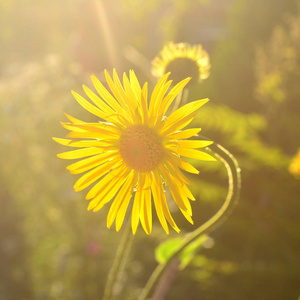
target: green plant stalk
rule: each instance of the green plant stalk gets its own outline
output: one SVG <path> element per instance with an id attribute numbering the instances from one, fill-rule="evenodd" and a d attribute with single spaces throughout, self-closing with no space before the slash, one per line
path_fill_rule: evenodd
<path id="1" fill-rule="evenodd" d="M 188 97 L 189 91 L 186 87 L 186 89 L 181 90 L 177 96 L 176 98 L 170 114 L 171 114 L 177 110 L 179 107 L 181 103 L 182 107 L 185 103 L 186 104 Z"/>
<path id="2" fill-rule="evenodd" d="M 224 147 L 215 143 L 208 148 L 206 148 L 210 151 L 224 164 L 227 170 L 228 176 L 228 192 L 224 203 L 217 213 L 211 218 L 206 222 L 184 238 L 181 245 L 173 254 L 165 264 L 158 265 L 150 277 L 139 297 L 138 300 L 146 300 L 155 285 L 163 273 L 170 264 L 174 258 L 176 258 L 181 252 L 187 246 L 202 235 L 210 233 L 223 223 L 232 211 L 234 207 L 237 203 L 239 198 L 241 183 L 240 169 L 237 162 L 231 153 L 227 151 Z M 201 137 L 203 139 L 207 138 Z"/>
<path id="3" fill-rule="evenodd" d="M 116 255 L 109 273 L 107 281 L 104 292 L 103 300 L 109 300 L 113 298 L 113 290 L 116 285 L 120 280 L 121 278 L 121 274 L 125 266 L 126 260 L 127 260 L 134 236 L 131 232 L 131 224 L 128 219 L 127 221 L 123 235 L 117 250 Z"/>

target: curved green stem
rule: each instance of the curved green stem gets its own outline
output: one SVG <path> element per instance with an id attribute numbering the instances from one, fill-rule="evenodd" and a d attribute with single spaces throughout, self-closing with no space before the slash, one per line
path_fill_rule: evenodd
<path id="1" fill-rule="evenodd" d="M 224 203 L 218 212 L 211 218 L 205 223 L 199 227 L 194 231 L 186 236 L 183 240 L 181 245 L 173 254 L 165 264 L 159 264 L 150 277 L 138 300 L 146 300 L 152 289 L 157 282 L 160 277 L 175 257 L 177 257 L 181 252 L 187 246 L 202 235 L 209 233 L 216 229 L 228 216 L 231 213 L 239 198 L 241 183 L 240 169 L 237 162 L 231 153 L 221 146 L 215 143 L 208 148 L 208 150 L 213 152 L 213 153 L 219 160 L 223 162 L 227 170 L 228 176 L 228 192 Z"/>
<path id="2" fill-rule="evenodd" d="M 112 299 L 113 295 L 113 290 L 117 282 L 120 281 L 120 274 L 121 274 L 126 262 L 132 243 L 134 236 L 131 232 L 131 224 L 127 219 L 127 222 L 124 233 L 121 240 L 117 250 L 116 255 L 109 273 L 106 285 L 104 292 L 103 300 L 108 300 Z"/>

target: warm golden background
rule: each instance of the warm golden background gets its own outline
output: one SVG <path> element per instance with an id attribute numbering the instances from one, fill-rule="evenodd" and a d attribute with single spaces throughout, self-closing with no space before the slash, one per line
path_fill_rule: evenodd
<path id="1" fill-rule="evenodd" d="M 67 150 L 52 141 L 51 136 L 64 137 L 66 132 L 58 122 L 65 120 L 64 112 L 86 120 L 93 118 L 78 105 L 69 92 L 73 89 L 81 93 L 81 83 L 93 87 L 88 76 L 93 73 L 103 80 L 103 69 L 117 67 L 119 74 L 133 67 L 142 83 L 146 80 L 153 84 L 150 72 L 150 63 L 167 41 L 199 43 L 210 53 L 212 66 L 210 77 L 190 90 L 189 101 L 208 97 L 212 100 L 200 111 L 195 123 L 203 128 L 203 133 L 230 150 L 237 158 L 242 169 L 242 193 L 240 203 L 228 221 L 212 235 L 213 240 L 205 246 L 187 268 L 175 280 L 166 299 L 213 300 L 297 300 L 300 294 L 300 180 L 289 173 L 289 163 L 300 146 L 300 11 L 296 0 L 113 0 L 100 2 L 89 0 L 1 0 L 0 5 L 0 180 L 0 300 L 49 300 L 101 299 L 108 272 L 121 234 L 106 228 L 107 207 L 98 213 L 86 212 L 85 192 L 75 193 L 72 187 L 76 180 L 65 168 L 68 162 L 57 159 L 56 153 Z M 167 237 L 157 220 L 152 236 L 146 236 L 142 229 L 138 231 L 123 278 L 120 300 L 134 299 L 156 265 L 152 249 Z M 200 176 L 194 190 L 198 200 L 193 206 L 196 226 L 208 219 L 222 203 L 226 192 L 226 175 L 220 164 L 202 163 Z M 185 232 L 193 229 L 175 211 L 174 216 Z"/>

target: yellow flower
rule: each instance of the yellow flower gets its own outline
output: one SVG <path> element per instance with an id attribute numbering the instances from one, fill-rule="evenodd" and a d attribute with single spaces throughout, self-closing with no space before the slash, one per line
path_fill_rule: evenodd
<path id="1" fill-rule="evenodd" d="M 115 70 L 112 79 L 106 70 L 105 73 L 106 80 L 111 92 L 111 94 L 94 75 L 90 76 L 99 97 L 83 84 L 83 88 L 91 103 L 72 90 L 72 93 L 81 106 L 103 121 L 96 123 L 87 123 L 70 116 L 66 115 L 71 122 L 61 124 L 70 131 L 66 139 L 54 138 L 54 140 L 62 145 L 82 148 L 58 154 L 58 157 L 65 159 L 82 159 L 66 167 L 73 174 L 86 173 L 78 179 L 74 186 L 76 191 L 80 191 L 95 183 L 87 194 L 86 199 L 90 201 L 88 210 L 98 211 L 106 204 L 112 201 L 107 220 L 108 229 L 116 219 L 116 230 L 120 231 L 128 205 L 133 199 L 132 216 L 132 230 L 134 234 L 140 221 L 147 234 L 151 234 L 152 224 L 152 199 L 159 219 L 165 231 L 169 232 L 167 222 L 177 231 L 179 230 L 169 211 L 163 186 L 167 184 L 175 202 L 185 217 L 192 223 L 191 217 L 192 213 L 189 200 L 195 200 L 187 185 L 192 184 L 183 174 L 180 169 L 192 173 L 199 174 L 198 170 L 180 157 L 182 156 L 202 160 L 216 160 L 209 155 L 196 149 L 211 145 L 211 141 L 191 140 L 186 140 L 199 132 L 199 128 L 180 131 L 192 121 L 197 110 L 209 100 L 205 99 L 196 101 L 184 105 L 165 119 L 165 114 L 172 101 L 188 82 L 189 78 L 182 81 L 175 86 L 167 93 L 172 81 L 167 81 L 169 73 L 162 77 L 154 88 L 148 106 L 148 87 L 146 83 L 141 87 L 134 72 L 130 70 L 129 79 L 124 72 L 122 85 Z"/>
<path id="2" fill-rule="evenodd" d="M 201 81 L 205 79 L 209 76 L 210 67 L 210 63 L 209 56 L 205 50 L 203 50 L 201 44 L 195 45 L 191 45 L 187 43 L 176 43 L 170 42 L 164 46 L 159 55 L 153 59 L 152 64 L 152 73 L 154 77 L 161 78 L 165 73 L 171 72 L 170 79 L 173 79 L 174 83 L 177 83 L 182 80 L 188 77 L 192 77 L 191 82 L 196 83 L 197 81 Z"/>
<path id="3" fill-rule="evenodd" d="M 300 148 L 299 148 L 297 153 L 293 158 L 290 164 L 289 169 L 290 173 L 295 177 L 300 179 Z"/>

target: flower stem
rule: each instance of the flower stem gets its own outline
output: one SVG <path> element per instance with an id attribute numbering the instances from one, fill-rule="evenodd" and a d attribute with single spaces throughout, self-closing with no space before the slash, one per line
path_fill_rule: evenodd
<path id="1" fill-rule="evenodd" d="M 177 96 L 175 100 L 174 104 L 171 111 L 171 114 L 176 111 L 179 107 L 180 105 L 182 106 L 186 104 L 188 97 L 189 91 L 186 87 L 186 89 L 181 90 Z"/>
<path id="2" fill-rule="evenodd" d="M 121 240 L 117 250 L 116 255 L 109 273 L 108 278 L 104 292 L 103 300 L 109 300 L 113 298 L 115 293 L 114 294 L 114 289 L 117 285 L 117 283 L 121 281 L 121 276 L 120 276 L 125 266 L 126 260 L 127 260 L 134 236 L 131 232 L 131 224 L 127 219 L 127 224 L 126 224 L 124 233 Z"/>
<path id="3" fill-rule="evenodd" d="M 225 148 L 215 143 L 208 148 L 209 152 L 210 151 L 224 164 L 227 170 L 228 176 L 228 192 L 224 203 L 217 213 L 206 222 L 184 238 L 180 246 L 173 254 L 165 264 L 159 264 L 153 272 L 141 293 L 138 300 L 146 300 L 152 289 L 168 266 L 170 265 L 174 258 L 175 258 L 180 254 L 182 250 L 199 237 L 204 234 L 210 233 L 222 224 L 232 211 L 234 207 L 237 203 L 239 198 L 241 183 L 240 169 L 237 162 L 231 153 L 228 152 Z M 202 139 L 205 137 L 201 137 Z"/>

